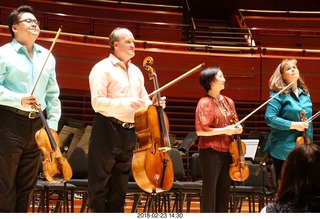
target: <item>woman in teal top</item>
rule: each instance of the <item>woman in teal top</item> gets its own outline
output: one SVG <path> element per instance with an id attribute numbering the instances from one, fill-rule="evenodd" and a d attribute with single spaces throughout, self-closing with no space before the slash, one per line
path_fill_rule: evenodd
<path id="1" fill-rule="evenodd" d="M 297 60 L 293 59 L 284 59 L 278 66 L 269 81 L 269 88 L 271 89 L 270 98 L 280 91 L 283 88 L 292 82 L 294 82 L 292 86 L 285 91 L 274 98 L 268 103 L 265 116 L 266 124 L 271 127 L 270 134 L 266 143 L 264 151 L 270 153 L 275 170 L 277 183 L 280 178 L 281 169 L 284 161 L 291 150 L 295 147 L 297 138 L 302 135 L 305 130 L 309 139 L 313 142 L 313 128 L 312 123 L 303 122 L 301 114 L 304 111 L 306 119 L 312 117 L 312 104 L 308 90 L 299 73 L 297 66 Z"/>

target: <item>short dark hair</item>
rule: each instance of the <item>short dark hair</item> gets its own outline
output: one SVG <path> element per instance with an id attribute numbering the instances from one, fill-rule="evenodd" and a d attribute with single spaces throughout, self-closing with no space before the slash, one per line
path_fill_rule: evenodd
<path id="1" fill-rule="evenodd" d="M 30 6 L 26 5 L 22 5 L 16 9 L 12 11 L 8 17 L 8 25 L 12 38 L 16 37 L 15 36 L 14 33 L 12 29 L 12 27 L 15 23 L 19 21 L 21 13 L 30 13 L 34 15 L 36 15 L 36 11 Z"/>
<path id="2" fill-rule="evenodd" d="M 211 88 L 211 82 L 215 80 L 215 77 L 218 72 L 219 72 L 220 68 L 221 67 L 209 67 L 201 71 L 199 79 L 199 81 L 202 86 L 205 90 L 207 93 Z"/>

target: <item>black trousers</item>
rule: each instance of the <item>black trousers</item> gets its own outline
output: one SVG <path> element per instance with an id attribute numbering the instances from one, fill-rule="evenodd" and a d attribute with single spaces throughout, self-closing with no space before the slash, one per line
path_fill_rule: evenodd
<path id="1" fill-rule="evenodd" d="M 199 155 L 199 159 L 202 172 L 202 177 L 203 181 L 201 198 L 200 205 L 200 211 L 203 213 L 223 212 L 228 213 L 228 207 L 229 197 L 230 191 L 231 179 L 229 175 L 229 170 L 232 160 L 231 156 L 229 152 L 220 152 L 209 148 L 210 149 L 201 149 Z"/>
<path id="2" fill-rule="evenodd" d="M 279 183 L 281 179 L 281 173 L 284 162 L 284 160 L 280 160 L 273 157 L 271 157 L 272 159 L 272 164 L 273 162 L 276 178 L 276 186 L 275 190 L 276 192 L 279 186 Z"/>
<path id="3" fill-rule="evenodd" d="M 134 128 L 130 129 L 125 129 L 120 125 L 112 121 L 100 114 L 96 114 L 94 118 L 89 144 L 88 155 L 88 177 L 89 207 L 91 212 L 124 212 L 125 199 L 131 168 L 133 152 L 137 139 Z"/>
<path id="4" fill-rule="evenodd" d="M 40 118 L 34 119 L 30 119 L 5 110 L 0 108 L 0 116 L 1 120 L 0 125 L 0 212 L 27 212 L 29 207 L 31 195 L 36 184 L 40 160 L 40 150 L 35 141 L 35 134 L 42 126 L 42 122 Z"/>

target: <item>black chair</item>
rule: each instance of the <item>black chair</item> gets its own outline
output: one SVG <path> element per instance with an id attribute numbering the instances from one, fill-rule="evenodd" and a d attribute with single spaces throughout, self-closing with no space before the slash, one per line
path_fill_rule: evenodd
<path id="1" fill-rule="evenodd" d="M 267 198 L 267 194 L 270 190 L 270 183 L 268 173 L 266 169 L 265 170 L 261 168 L 261 171 L 257 171 L 259 164 L 249 164 L 248 165 L 250 173 L 248 179 L 240 183 L 234 181 L 230 188 L 230 197 L 232 201 L 231 206 L 231 212 L 235 212 L 237 208 L 240 213 L 241 211 L 242 203 L 245 198 L 249 199 L 248 200 L 249 208 L 249 212 L 255 212 L 256 199 L 258 200 L 259 212 L 263 208 L 264 204 L 264 200 Z"/>
<path id="2" fill-rule="evenodd" d="M 193 153 L 191 156 L 191 177 L 192 181 L 198 181 L 198 182 L 202 181 L 202 176 L 199 160 L 199 153 Z"/>
<path id="3" fill-rule="evenodd" d="M 133 196 L 134 199 L 131 212 L 137 212 L 138 207 L 143 208 L 143 212 L 171 212 L 171 202 L 172 196 L 176 195 L 175 185 L 173 185 L 171 189 L 169 191 L 165 191 L 157 193 L 148 193 L 143 190 L 139 187 L 135 181 L 135 180 L 131 172 L 130 176 L 127 191 L 127 196 Z M 170 156 L 172 161 L 174 170 L 174 175 L 177 172 L 175 168 L 178 165 L 175 165 L 175 158 L 171 157 L 172 155 L 172 151 L 179 153 L 177 150 L 172 148 L 169 153 Z M 176 209 L 178 207 L 172 207 Z M 174 199 L 176 200 L 178 197 Z"/>
<path id="4" fill-rule="evenodd" d="M 131 210 L 131 213 L 136 213 L 138 212 L 138 208 L 140 207 L 144 209 L 143 212 L 144 212 L 148 211 L 147 206 L 149 205 L 142 205 L 142 198 L 148 196 L 148 194 L 139 187 L 134 178 L 131 171 L 130 173 L 129 180 L 127 188 L 127 198 L 131 196 L 133 197 L 133 202 Z"/>
<path id="5" fill-rule="evenodd" d="M 184 203 L 186 202 L 187 203 L 187 207 L 186 212 L 190 212 L 190 209 L 192 197 L 196 197 L 200 198 L 201 196 L 202 186 L 202 182 L 198 181 L 195 182 L 191 181 L 185 181 L 185 171 L 181 154 L 180 154 L 179 150 L 175 149 L 171 149 L 170 154 L 171 159 L 172 159 L 174 170 L 174 182 L 172 187 L 170 191 L 168 191 L 175 195 L 173 207 L 171 211 L 174 212 L 183 212 Z"/>
<path id="6" fill-rule="evenodd" d="M 59 183 L 47 181 L 43 173 L 43 163 L 41 162 L 39 166 L 38 178 L 37 183 L 35 190 L 36 193 L 34 195 L 40 196 L 40 207 L 39 211 L 44 212 L 69 212 L 69 211 L 73 212 L 73 205 L 74 207 L 73 198 L 73 194 L 74 196 L 73 190 L 75 186 L 69 183 L 65 184 L 64 182 Z M 71 205 L 71 209 L 69 209 L 69 205 Z M 50 169 L 50 164 L 49 167 Z M 33 197 L 36 198 L 38 197 Z"/>
<path id="7" fill-rule="evenodd" d="M 67 159 L 69 159 L 74 151 L 78 143 L 82 137 L 84 133 L 84 130 L 81 128 L 77 128 L 65 125 L 61 130 L 59 133 L 59 137 L 61 145 L 61 151 Z"/>
<path id="8" fill-rule="evenodd" d="M 43 196 L 43 205 L 44 203 L 43 210 L 45 212 L 54 212 L 58 213 L 65 212 L 74 212 L 74 190 L 76 187 L 75 185 L 68 183 L 59 183 L 57 184 L 42 180 L 38 180 L 37 184 L 42 187 L 44 195 Z M 69 209 L 69 204 L 71 207 L 71 209 Z"/>
<path id="9" fill-rule="evenodd" d="M 277 185 L 276 180 L 276 176 L 273 164 L 271 164 L 270 169 L 271 181 L 270 179 L 271 185 L 270 190 L 266 192 L 266 195 L 265 204 L 268 204 L 270 202 L 274 201 L 274 200 L 276 193 L 276 189 Z"/>
<path id="10" fill-rule="evenodd" d="M 77 146 L 69 159 L 69 163 L 73 171 L 73 175 L 71 179 L 64 183 L 67 184 L 71 184 L 75 186 L 73 190 L 74 194 L 74 198 L 78 198 L 82 200 L 82 204 L 80 210 L 80 212 L 87 212 L 90 210 L 87 208 L 88 200 L 88 161 L 85 152 L 83 148 L 79 146 Z M 72 209 L 74 209 L 74 206 L 72 206 Z"/>
<path id="11" fill-rule="evenodd" d="M 32 211 L 33 213 L 38 212 L 38 213 L 43 212 L 45 212 L 44 205 L 45 205 L 44 200 L 45 202 L 44 195 L 44 186 L 40 183 L 38 181 L 34 189 L 32 196 L 31 203 L 32 207 Z M 36 210 L 37 207 L 37 212 Z"/>
<path id="12" fill-rule="evenodd" d="M 89 141 L 91 134 L 92 126 L 88 125 L 88 127 L 87 125 L 84 131 L 84 133 L 81 138 L 77 144 L 77 146 L 79 146 L 83 148 L 85 152 L 87 158 L 88 155 Z"/>

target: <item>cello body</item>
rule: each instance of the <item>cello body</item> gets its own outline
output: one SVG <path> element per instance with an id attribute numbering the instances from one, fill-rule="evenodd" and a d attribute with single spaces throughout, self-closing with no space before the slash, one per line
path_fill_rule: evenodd
<path id="1" fill-rule="evenodd" d="M 137 111 L 135 115 L 135 123 L 136 131 L 139 141 L 139 147 L 134 151 L 132 165 L 133 177 L 140 188 L 149 193 L 157 193 L 170 190 L 174 180 L 173 164 L 167 151 L 160 148 L 164 145 L 164 140 L 161 134 L 159 117 L 157 111 L 157 106 L 152 105 L 147 108 L 143 108 Z"/>

